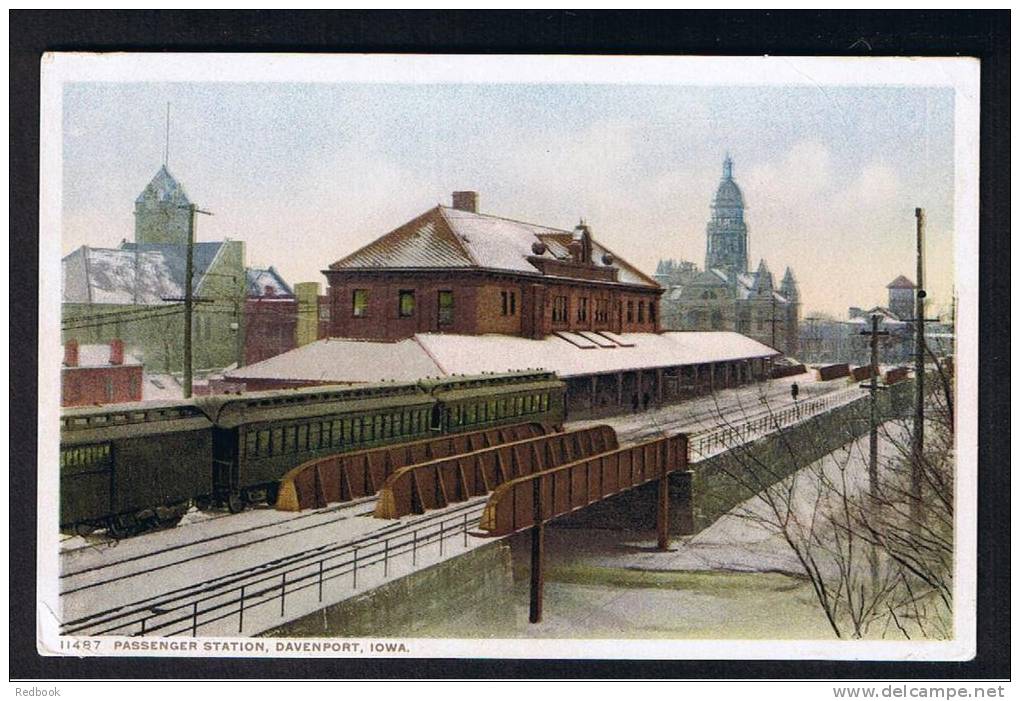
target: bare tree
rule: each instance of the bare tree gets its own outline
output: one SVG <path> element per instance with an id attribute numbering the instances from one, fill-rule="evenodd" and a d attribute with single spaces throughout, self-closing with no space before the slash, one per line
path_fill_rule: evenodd
<path id="1" fill-rule="evenodd" d="M 929 370 L 935 380 L 929 379 L 927 438 L 921 470 L 924 485 L 920 498 L 911 490 L 912 459 L 907 421 L 887 414 L 879 428 L 883 453 L 876 485 L 868 479 L 868 454 L 855 439 L 865 434 L 868 421 L 865 401 L 842 411 L 839 421 L 824 412 L 811 417 L 808 405 L 801 420 L 763 393 L 757 406 L 716 412 L 722 424 L 718 434 L 726 437 L 726 454 L 716 461 L 719 471 L 747 496 L 756 495 L 747 505 L 732 512 L 782 540 L 808 581 L 833 633 L 840 638 L 885 637 L 889 636 L 939 638 L 951 637 L 954 469 L 951 374 L 937 360 Z M 748 440 L 746 426 L 761 427 L 763 419 L 773 431 L 768 440 Z M 890 397 L 883 403 L 895 405 Z"/>

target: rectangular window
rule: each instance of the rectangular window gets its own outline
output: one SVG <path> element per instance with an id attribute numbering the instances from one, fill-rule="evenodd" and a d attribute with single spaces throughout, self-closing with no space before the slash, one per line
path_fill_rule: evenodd
<path id="1" fill-rule="evenodd" d="M 342 421 L 338 419 L 333 421 L 331 430 L 332 446 L 340 446 L 343 441 Z"/>
<path id="2" fill-rule="evenodd" d="M 412 290 L 400 290 L 398 294 L 398 312 L 400 317 L 405 318 L 413 316 L 415 309 L 415 292 Z"/>
<path id="3" fill-rule="evenodd" d="M 449 325 L 453 323 L 454 319 L 454 310 L 453 306 L 454 302 L 453 292 L 449 290 L 442 290 L 438 292 L 438 321 L 439 325 Z"/>
<path id="4" fill-rule="evenodd" d="M 608 321 L 608 315 L 609 301 L 604 298 L 598 298 L 595 302 L 595 309 L 594 318 L 597 323 L 604 323 Z"/>
<path id="5" fill-rule="evenodd" d="M 258 430 L 258 442 L 256 452 L 257 456 L 266 456 L 270 454 L 270 434 L 269 430 Z"/>
<path id="6" fill-rule="evenodd" d="M 634 320 L 634 305 L 633 301 L 627 301 L 626 306 L 626 319 L 628 323 L 632 323 Z"/>
<path id="7" fill-rule="evenodd" d="M 643 300 L 638 303 L 638 323 L 644 323 L 645 311 L 645 304 Z"/>
<path id="8" fill-rule="evenodd" d="M 368 289 L 356 289 L 353 291 L 352 310 L 352 315 L 355 317 L 363 317 L 367 316 L 368 306 Z"/>
<path id="9" fill-rule="evenodd" d="M 105 378 L 105 395 L 107 401 L 112 401 L 114 396 L 113 382 L 111 378 Z"/>
<path id="10" fill-rule="evenodd" d="M 577 310 L 577 321 L 582 322 L 587 321 L 588 311 L 588 297 L 582 297 L 577 301 L 579 302 Z"/>
<path id="11" fill-rule="evenodd" d="M 557 296 L 553 298 L 552 315 L 552 322 L 568 322 L 569 308 L 568 298 L 565 296 Z"/>
<path id="12" fill-rule="evenodd" d="M 302 425 L 298 427 L 297 434 L 297 449 L 299 452 L 308 450 L 309 445 L 308 441 L 309 437 L 309 425 Z"/>
<path id="13" fill-rule="evenodd" d="M 245 450 L 246 456 L 254 456 L 257 452 L 257 435 L 256 431 L 249 431 L 246 435 L 246 439 Z"/>
<path id="14" fill-rule="evenodd" d="M 505 290 L 500 292 L 501 300 L 501 315 L 507 316 L 509 312 L 509 293 Z"/>
<path id="15" fill-rule="evenodd" d="M 656 320 L 656 302 L 649 302 L 649 321 L 654 323 Z"/>
<path id="16" fill-rule="evenodd" d="M 516 314 L 516 293 L 511 290 L 509 299 L 510 301 L 510 315 L 512 316 Z"/>
<path id="17" fill-rule="evenodd" d="M 271 455 L 280 455 L 284 453 L 283 444 L 283 428 L 272 428 Z"/>
<path id="18" fill-rule="evenodd" d="M 293 426 L 289 426 L 284 428 L 284 439 L 283 452 L 288 453 L 295 452 L 297 440 L 297 427 Z"/>

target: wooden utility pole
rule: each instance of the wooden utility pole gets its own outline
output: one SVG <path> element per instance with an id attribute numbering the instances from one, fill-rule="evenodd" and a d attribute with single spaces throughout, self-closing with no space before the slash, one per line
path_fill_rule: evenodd
<path id="1" fill-rule="evenodd" d="M 878 376 L 879 370 L 878 353 L 880 336 L 889 336 L 888 332 L 878 330 L 879 315 L 873 314 L 871 318 L 871 330 L 860 332 L 864 335 L 870 335 L 870 380 L 867 387 L 870 392 L 870 414 L 869 425 L 870 429 L 869 444 L 869 489 L 872 499 L 876 499 L 878 495 L 878 395 Z"/>
<path id="2" fill-rule="evenodd" d="M 924 212 L 922 208 L 915 208 L 916 226 L 916 285 L 915 342 L 915 407 L 913 427 L 911 459 L 911 495 L 915 504 L 919 507 L 921 496 L 922 468 L 924 456 L 924 411 L 925 389 L 925 341 L 924 336 L 925 320 L 924 257 Z"/>
<path id="3" fill-rule="evenodd" d="M 194 301 L 193 290 L 193 266 L 195 235 L 195 219 L 197 213 L 211 215 L 211 213 L 197 208 L 194 204 L 181 206 L 189 210 L 188 237 L 186 248 L 186 260 L 184 300 L 184 327 L 183 392 L 184 398 L 191 398 L 193 390 L 193 355 L 192 326 Z"/>
<path id="4" fill-rule="evenodd" d="M 193 260 L 195 217 L 196 208 L 193 204 L 188 206 L 189 211 L 188 238 L 186 249 L 185 291 L 184 326 L 183 393 L 185 398 L 191 398 L 193 387 L 193 362 L 192 339 L 193 301 Z"/>

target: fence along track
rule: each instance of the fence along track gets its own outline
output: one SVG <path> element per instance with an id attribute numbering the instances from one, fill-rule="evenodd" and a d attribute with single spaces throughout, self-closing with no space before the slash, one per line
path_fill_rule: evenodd
<path id="1" fill-rule="evenodd" d="M 536 506 L 539 513 L 539 521 L 549 520 L 582 508 L 613 495 L 657 479 L 670 472 L 687 469 L 687 435 L 676 434 L 636 445 L 599 454 L 509 481 L 496 488 L 486 504 L 479 526 L 490 537 L 504 536 L 536 525 Z"/>
<path id="2" fill-rule="evenodd" d="M 398 518 L 411 514 L 419 514 L 488 493 L 505 482 L 596 454 L 615 450 L 619 446 L 615 430 L 606 424 L 574 431 L 530 438 L 473 452 L 407 466 L 391 474 L 380 491 L 375 513 L 378 518 Z"/>
<path id="3" fill-rule="evenodd" d="M 773 411 L 769 410 L 743 422 L 725 425 L 691 437 L 691 451 L 701 459 L 719 451 L 724 451 L 792 425 L 800 421 L 826 412 L 834 407 L 846 404 L 866 396 L 865 390 L 855 387 L 834 392 Z"/>
<path id="4" fill-rule="evenodd" d="M 394 471 L 408 465 L 474 451 L 509 442 L 545 435 L 553 429 L 539 423 L 530 422 L 492 428 L 476 432 L 453 434 L 396 445 L 333 455 L 306 462 L 287 472 L 281 479 L 276 508 L 283 511 L 299 511 L 309 508 L 321 508 L 332 502 L 345 502 L 374 495 Z"/>

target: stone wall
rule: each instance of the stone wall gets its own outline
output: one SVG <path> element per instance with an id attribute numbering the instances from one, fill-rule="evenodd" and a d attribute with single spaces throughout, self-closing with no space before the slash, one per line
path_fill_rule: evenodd
<path id="1" fill-rule="evenodd" d="M 513 582 L 510 546 L 506 542 L 496 541 L 418 571 L 263 633 L 267 637 L 413 637 L 417 631 L 426 628 L 433 630 L 444 622 L 470 617 L 482 629 L 489 623 L 506 623 L 505 617 L 514 617 L 513 607 L 505 605 L 512 595 Z"/>

